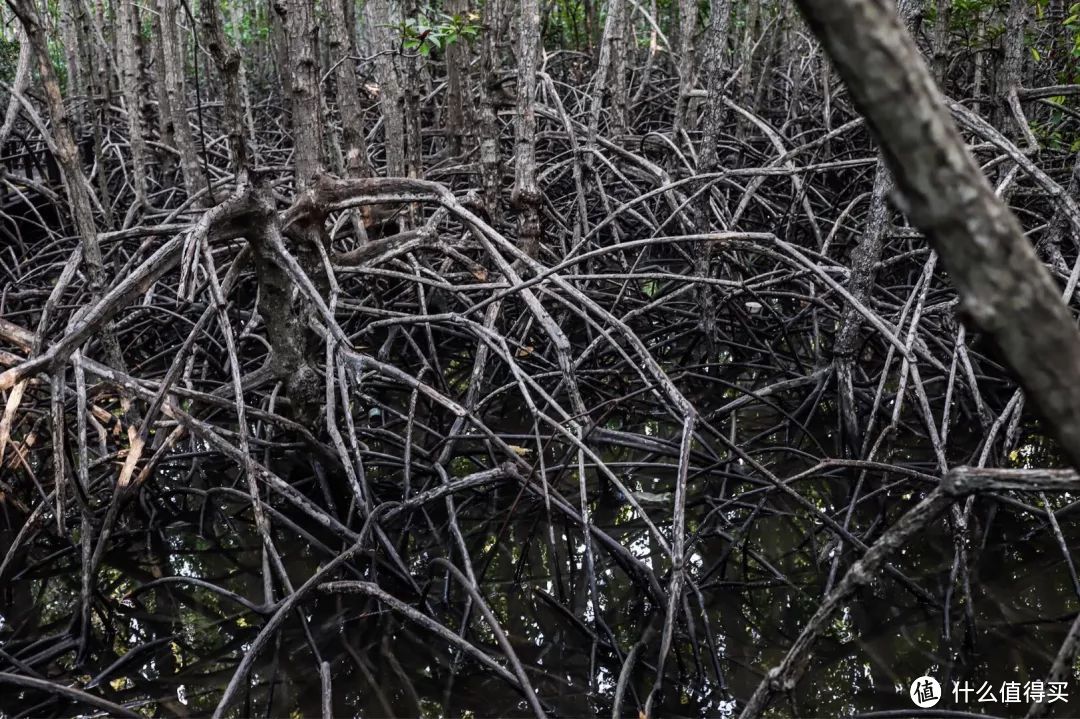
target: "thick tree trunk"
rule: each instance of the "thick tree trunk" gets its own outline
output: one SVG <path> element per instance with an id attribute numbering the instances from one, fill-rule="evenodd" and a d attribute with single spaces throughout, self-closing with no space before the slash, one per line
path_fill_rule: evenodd
<path id="1" fill-rule="evenodd" d="M 1073 462 L 1080 467 L 1080 332 L 1045 268 L 1026 239 L 1016 219 L 994 193 L 964 145 L 943 98 L 906 30 L 887 0 L 798 0 L 799 6 L 828 53 L 877 139 L 905 201 L 905 212 L 938 251 L 974 324 L 991 337 Z"/>

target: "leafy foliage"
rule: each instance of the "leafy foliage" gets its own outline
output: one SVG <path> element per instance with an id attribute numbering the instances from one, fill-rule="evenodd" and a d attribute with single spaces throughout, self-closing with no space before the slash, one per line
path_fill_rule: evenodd
<path id="1" fill-rule="evenodd" d="M 407 18 L 396 27 L 400 35 L 403 49 L 417 52 L 426 58 L 433 50 L 439 50 L 448 45 L 463 39 L 471 43 L 480 33 L 479 14 L 472 12 L 461 14 L 451 14 L 434 10 L 428 5 L 416 16 Z"/>
<path id="2" fill-rule="evenodd" d="M 17 66 L 19 51 L 19 43 L 15 40 L 7 40 L 0 37 L 0 78 L 6 83 L 11 83 L 14 77 Z"/>

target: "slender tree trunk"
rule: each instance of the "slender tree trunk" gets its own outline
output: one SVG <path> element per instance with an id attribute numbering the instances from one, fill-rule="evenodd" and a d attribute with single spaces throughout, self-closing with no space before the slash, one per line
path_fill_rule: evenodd
<path id="1" fill-rule="evenodd" d="M 758 37 L 758 28 L 760 16 L 760 2 L 751 2 L 746 4 L 745 15 L 745 24 L 739 49 L 739 68 L 736 83 L 739 106 L 749 110 L 753 102 L 753 92 L 754 64 L 756 55 L 755 48 Z M 745 135 L 747 128 L 747 120 L 740 114 L 737 120 L 737 136 L 741 143 Z"/>
<path id="2" fill-rule="evenodd" d="M 67 92 L 69 100 L 80 95 L 86 91 L 88 84 L 83 76 L 83 71 L 80 55 L 80 45 L 77 27 L 79 22 L 80 11 L 77 5 L 80 0 L 61 0 L 58 7 L 59 15 L 59 23 L 67 67 Z M 72 120 L 76 135 L 83 124 L 82 111 L 82 102 L 73 109 Z"/>
<path id="3" fill-rule="evenodd" d="M 88 183 L 81 167 L 81 158 L 72 133 L 70 121 L 61 92 L 59 80 L 52 65 L 46 33 L 39 14 L 32 0 L 8 0 L 8 4 L 17 16 L 34 51 L 51 121 L 54 154 L 61 170 L 73 220 L 81 241 L 82 257 L 89 278 L 88 289 L 93 300 L 99 299 L 107 284 L 97 227 L 94 218 Z M 118 342 L 110 324 L 105 326 L 101 336 L 101 340 L 108 362 L 123 372 L 126 368 Z M 62 507 L 64 493 L 62 475 L 57 475 L 56 498 L 58 509 Z M 58 511 L 58 522 L 63 513 Z"/>
<path id="4" fill-rule="evenodd" d="M 1066 17 L 1066 5 L 1065 0 L 1048 0 L 1045 12 L 1045 22 L 1048 29 L 1049 39 L 1047 44 L 1046 61 L 1045 65 L 1047 74 L 1044 80 L 1047 84 L 1055 84 L 1058 80 L 1056 73 L 1071 49 L 1068 44 L 1070 38 L 1069 27 L 1064 24 Z"/>
<path id="5" fill-rule="evenodd" d="M 949 63 L 949 27 L 951 12 L 951 0 L 935 0 L 935 9 L 936 13 L 933 34 L 932 66 L 934 74 L 938 82 L 944 85 Z"/>
<path id="6" fill-rule="evenodd" d="M 715 171 L 719 163 L 719 140 L 724 126 L 725 106 L 720 99 L 727 56 L 728 30 L 730 21 L 731 5 L 730 0 L 712 0 L 709 21 L 704 41 L 703 54 L 703 68 L 706 78 L 706 95 L 702 131 L 702 144 L 699 153 L 699 159 L 702 171 L 707 173 Z"/>
<path id="7" fill-rule="evenodd" d="M 632 20 L 632 10 L 629 4 L 623 0 L 618 0 L 609 11 L 615 14 L 618 20 L 618 32 L 613 38 L 611 49 L 611 66 L 609 76 L 609 88 L 612 120 L 611 133 L 615 138 L 629 133 L 629 110 L 630 102 L 628 78 L 628 59 L 634 49 L 635 37 Z"/>
<path id="8" fill-rule="evenodd" d="M 971 109 L 977 114 L 981 114 L 981 105 L 980 98 L 985 94 L 986 74 L 986 69 L 988 53 L 985 45 L 984 11 L 980 8 L 977 12 L 976 17 L 975 43 L 976 49 L 973 60 L 974 66 L 973 70 L 972 91 L 973 100 Z"/>
<path id="9" fill-rule="evenodd" d="M 279 0 L 271 0 L 270 25 L 270 42 L 278 77 L 285 98 L 292 98 L 292 64 L 290 60 L 289 45 L 285 23 L 285 4 Z"/>
<path id="10" fill-rule="evenodd" d="M 201 171 L 195 143 L 188 119 L 184 75 L 185 62 L 178 32 L 178 0 L 158 0 L 158 9 L 161 16 L 162 43 L 165 75 L 169 109 L 172 114 L 171 121 L 172 133 L 180 156 L 181 172 L 185 189 L 189 197 L 193 196 L 199 191 Z"/>
<path id="11" fill-rule="evenodd" d="M 1022 85 L 1026 51 L 1025 33 L 1028 19 L 1028 0 L 1011 0 L 1006 17 L 1004 38 L 1005 50 L 1003 63 L 999 75 L 998 102 L 1001 109 L 1001 115 L 1011 115 L 1018 136 L 1024 137 L 1029 147 L 1033 148 L 1037 146 L 1037 142 L 1029 126 L 1019 101 L 1018 92 Z"/>
<path id="12" fill-rule="evenodd" d="M 1042 243 L 1045 248 L 1050 264 L 1062 272 L 1068 272 L 1068 267 L 1061 251 L 1062 241 L 1069 231 L 1069 222 L 1062 208 L 1059 204 L 1049 224 L 1047 234 Z M 1069 180 L 1065 190 L 1066 194 L 1075 198 L 1080 196 L 1080 151 L 1074 158 Z M 1074 239 L 1080 243 L 1080 236 Z"/>
<path id="13" fill-rule="evenodd" d="M 479 153 L 483 203 L 494 224 L 499 224 L 502 216 L 500 198 L 502 175 L 501 154 L 499 144 L 499 128 L 494 98 L 499 89 L 499 63 L 493 28 L 500 22 L 501 0 L 486 0 L 483 7 L 483 31 L 480 56 L 479 99 L 479 128 L 480 132 Z"/>
<path id="14" fill-rule="evenodd" d="M 319 77 L 319 65 L 316 55 L 317 33 L 314 16 L 314 5 L 312 0 L 288 0 L 286 26 L 288 34 L 291 80 L 291 105 L 294 154 L 295 182 L 297 190 L 305 189 L 317 173 L 322 169 L 323 125 L 320 100 Z"/>
<path id="15" fill-rule="evenodd" d="M 93 216 L 92 205 L 85 177 L 82 171 L 78 150 L 73 137 L 68 113 L 61 92 L 59 80 L 53 68 L 45 29 L 32 0 L 8 0 L 8 4 L 19 19 L 34 52 L 52 124 L 52 129 L 56 158 L 61 168 L 74 222 L 82 241 L 84 260 L 88 270 L 92 292 L 99 293 L 105 286 L 106 282 L 97 229 Z"/>
<path id="16" fill-rule="evenodd" d="M 511 202 L 520 210 L 519 233 L 519 245 L 531 257 L 536 257 L 539 251 L 540 235 L 539 212 L 541 193 L 536 181 L 536 137 L 537 123 L 535 111 L 540 46 L 541 42 L 538 0 L 521 0 L 518 39 L 518 57 L 517 92 L 515 184 L 511 196 Z"/>
<path id="17" fill-rule="evenodd" d="M 852 252 L 850 265 L 851 273 L 846 287 L 855 299 L 864 306 L 869 304 L 876 284 L 878 264 L 881 260 L 890 222 L 888 198 L 894 189 L 894 184 L 884 159 L 879 159 L 876 165 L 874 179 L 864 229 L 858 243 Z M 862 453 L 863 440 L 862 423 L 857 411 L 852 377 L 863 318 L 853 305 L 846 305 L 834 345 L 835 365 L 841 414 L 847 445 L 853 456 L 857 457 Z M 917 9 L 915 2 L 901 0 L 897 8 L 899 17 L 906 26 L 910 27 Z"/>
<path id="18" fill-rule="evenodd" d="M 352 0 L 331 0 L 328 5 L 330 15 L 329 38 L 330 62 L 336 64 L 335 74 L 338 105 L 342 119 L 344 148 L 343 153 L 347 173 L 351 177 L 366 177 L 372 175 L 368 160 L 362 110 L 354 61 L 349 58 L 356 53 L 351 38 L 347 33 L 348 23 L 345 15 L 354 11 Z"/>
<path id="19" fill-rule="evenodd" d="M 154 55 L 153 70 L 155 82 L 154 94 L 157 100 L 157 117 L 160 142 L 168 148 L 174 148 L 176 144 L 173 129 L 173 113 L 167 88 L 168 84 L 165 69 L 165 54 L 162 40 L 163 34 L 160 12 L 150 12 L 153 36 L 152 51 Z M 171 150 L 162 148 L 157 153 L 161 176 L 164 184 L 167 178 L 172 178 L 176 165 L 175 158 Z"/>
<path id="20" fill-rule="evenodd" d="M 695 72 L 695 63 L 693 37 L 697 22 L 697 0 L 678 0 L 679 22 L 678 59 L 676 64 L 679 80 L 679 89 L 673 125 L 673 135 L 676 143 L 680 143 L 680 136 L 686 125 L 686 118 Z"/>
<path id="21" fill-rule="evenodd" d="M 389 2 L 365 3 L 365 10 L 370 13 L 368 26 L 372 29 L 376 42 L 376 51 L 380 54 L 375 58 L 376 75 L 379 86 L 380 104 L 383 116 L 384 148 L 386 159 L 386 176 L 401 177 L 406 174 L 405 161 L 405 133 L 404 98 L 397 66 L 392 55 L 398 48 L 399 40 L 394 37 L 392 26 L 394 23 Z"/>
<path id="22" fill-rule="evenodd" d="M 244 124 L 244 112 L 239 79 L 241 60 L 240 54 L 226 35 L 223 28 L 219 9 L 216 0 L 203 3 L 200 9 L 204 40 L 207 44 L 223 83 L 223 100 L 226 132 L 228 136 L 230 151 L 230 169 L 237 175 L 246 167 L 248 154 Z"/>
<path id="23" fill-rule="evenodd" d="M 616 73 L 625 73 L 625 66 L 617 67 L 614 60 L 619 54 L 618 46 L 624 43 L 625 25 L 625 14 L 623 10 L 623 0 L 611 0 L 605 25 L 595 74 L 591 91 L 592 97 L 588 133 L 588 144 L 595 144 L 599 126 L 599 121 L 605 98 L 614 94 L 616 83 L 621 89 L 625 87 L 625 76 L 615 79 Z M 625 112 L 626 101 L 619 101 L 620 112 L 612 119 L 616 127 L 612 128 L 616 133 L 625 132 L 626 117 Z M 625 96 L 625 89 L 621 93 Z"/>
<path id="24" fill-rule="evenodd" d="M 771 82 L 774 67 L 777 61 L 780 40 L 782 36 L 787 16 L 787 0 L 779 0 L 777 9 L 778 15 L 775 23 L 772 28 L 767 51 L 764 56 L 757 77 L 757 83 L 754 90 L 753 99 L 749 108 L 753 114 L 759 114 L 766 97 L 767 90 L 773 86 Z"/>
<path id="25" fill-rule="evenodd" d="M 243 106 L 245 128 L 248 134 L 249 148 L 253 160 L 258 161 L 258 154 L 253 112 L 251 103 L 250 90 L 247 72 L 247 66 L 241 56 L 238 68 L 238 78 Z M 233 40 L 233 46 L 239 50 L 243 48 L 243 41 L 240 32 L 244 11 L 240 0 L 230 0 L 228 4 L 231 29 L 235 36 Z M 254 23 L 258 21 L 255 9 L 248 10 Z M 251 50 L 256 50 L 254 42 Z M 254 61 L 253 66 L 257 67 L 258 63 Z"/>
<path id="26" fill-rule="evenodd" d="M 464 96 L 467 91 L 463 89 L 467 75 L 467 54 L 462 42 L 453 42 L 447 46 L 444 54 L 447 81 L 445 130 L 449 154 L 456 157 L 461 154 L 466 131 L 465 108 Z M 467 4 L 457 0 L 452 0 L 448 5 L 450 13 L 460 15 L 467 9 Z"/>
<path id="27" fill-rule="evenodd" d="M 132 160 L 133 187 L 136 205 L 145 205 L 147 198 L 147 169 L 149 165 L 149 157 L 142 125 L 142 95 L 140 91 L 140 68 L 136 47 L 136 38 L 140 32 L 135 23 L 131 0 L 118 0 L 115 5 L 117 13 L 117 41 L 120 66 L 120 86 L 126 108 Z"/>

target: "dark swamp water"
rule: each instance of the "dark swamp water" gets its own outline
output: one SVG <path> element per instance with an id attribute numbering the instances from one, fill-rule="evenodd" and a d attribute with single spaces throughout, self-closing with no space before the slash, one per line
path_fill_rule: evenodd
<path id="1" fill-rule="evenodd" d="M 80 594 L 76 550 L 71 546 L 37 547 L 0 585 L 0 649 L 79 686 L 92 683 L 113 702 L 140 704 L 146 716 L 208 716 L 264 620 L 235 601 L 180 578 L 139 589 L 164 577 L 203 579 L 259 605 L 265 593 L 263 554 L 234 472 L 221 466 L 219 457 L 178 455 L 118 533 L 100 573 L 101 605 L 110 609 L 93 619 L 112 645 L 77 667 L 72 644 L 54 640 L 67 631 Z M 896 580 L 884 576 L 849 603 L 817 645 L 810 671 L 794 693 L 769 710 L 776 716 L 846 716 L 912 709 L 907 688 L 914 677 L 931 673 L 947 688 L 953 680 L 992 684 L 1042 679 L 1075 614 L 1076 589 L 1054 535 L 1022 505 L 979 500 L 972 514 L 971 606 L 953 594 L 947 620 L 941 604 L 932 607 Z M 773 500 L 766 508 L 742 482 L 737 464 L 692 476 L 687 523 L 693 539 L 690 560 L 699 594 L 689 596 L 684 609 L 695 617 L 695 641 L 680 633 L 667 673 L 661 716 L 723 717 L 737 714 L 735 699 L 750 696 L 764 667 L 775 665 L 819 604 L 838 546 L 821 542 L 795 510 Z M 529 713 L 518 692 L 426 630 L 356 595 L 315 596 L 302 606 L 312 637 L 291 620 L 257 659 L 250 688 L 231 714 L 239 716 L 319 716 L 322 686 L 311 644 L 331 667 L 335 716 L 523 716 Z M 577 529 L 556 519 L 549 525 L 543 505 L 509 484 L 459 497 L 459 521 L 485 596 L 548 708 L 560 716 L 608 715 L 620 665 L 597 638 L 583 574 L 584 550 Z M 604 552 L 596 552 L 596 572 L 603 620 L 623 648 L 634 645 L 660 613 Z M 430 602 L 456 631 L 463 604 L 442 572 L 425 564 L 444 552 L 432 530 L 446 521 L 437 502 L 426 515 L 427 526 L 398 527 L 403 556 L 414 559 L 413 577 L 427 577 L 413 603 Z M 893 564 L 934 597 L 946 596 L 954 560 L 953 537 L 942 517 L 918 542 L 902 550 Z M 606 456 L 658 525 L 670 520 L 671 461 L 619 449 Z M 606 482 L 591 482 L 593 521 L 649 565 L 661 554 L 635 511 Z M 279 522 L 276 539 L 289 574 L 298 585 L 325 563 L 326 555 Z M 0 695 L 0 714 L 6 717 L 71 715 L 74 705 L 48 701 L 41 693 L 5 690 Z M 893 520 L 911 502 L 910 485 L 872 495 L 857 511 L 868 522 Z M 824 508 L 842 504 L 851 472 L 843 469 L 800 488 Z M 631 717 L 652 686 L 655 640 L 632 678 L 622 713 Z M 1030 435 L 1013 456 L 1015 463 L 1042 466 L 1057 459 L 1037 435 Z M 948 693 L 939 707 L 1020 717 L 1027 704 L 954 704 Z M 1067 497 L 1053 500 L 1069 547 L 1080 539 Z M 472 622 L 469 637 L 480 646 L 495 647 L 482 622 Z M 896 448 L 908 466 L 920 467 L 919 450 Z M 638 430 L 662 438 L 672 429 L 652 421 Z M 317 495 L 316 479 L 295 473 L 296 485 Z M 545 537 L 555 535 L 555 555 Z M 464 458 L 454 468 L 469 471 Z"/>

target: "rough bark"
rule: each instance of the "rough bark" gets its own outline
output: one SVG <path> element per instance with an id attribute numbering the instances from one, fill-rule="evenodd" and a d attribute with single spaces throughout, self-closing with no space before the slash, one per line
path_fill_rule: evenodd
<path id="1" fill-rule="evenodd" d="M 246 166 L 248 153 L 244 124 L 244 110 L 239 77 L 241 62 L 240 53 L 225 34 L 217 2 L 204 2 L 200 9 L 204 37 L 223 83 L 222 93 L 225 112 L 225 129 L 228 135 L 230 151 L 230 169 L 237 174 Z"/>
<path id="2" fill-rule="evenodd" d="M 706 96 L 702 129 L 703 136 L 699 159 L 702 172 L 714 172 L 719 164 L 718 150 L 719 140 L 724 125 L 725 106 L 720 100 L 723 84 L 723 74 L 727 53 L 728 30 L 730 21 L 731 5 L 730 0 L 712 0 L 709 21 L 704 41 L 702 66 L 706 77 Z"/>
<path id="3" fill-rule="evenodd" d="M 618 21 L 618 32 L 612 37 L 611 54 L 611 64 L 609 76 L 611 115 L 611 133 L 617 137 L 628 133 L 630 101 L 628 79 L 628 57 L 634 48 L 635 36 L 631 19 L 631 9 L 626 2 L 618 0 L 609 11 L 616 14 Z"/>
<path id="4" fill-rule="evenodd" d="M 467 47 L 461 41 L 450 43 L 445 49 L 445 60 L 447 89 L 446 110 L 446 128 L 448 147 L 452 156 L 460 155 L 467 131 L 466 118 L 466 99 L 470 94 L 467 89 L 468 67 L 468 58 Z M 449 0 L 447 5 L 450 15 L 465 16 L 468 11 L 468 2 L 464 0 Z"/>
<path id="5" fill-rule="evenodd" d="M 851 272 L 846 288 L 860 304 L 869 305 L 876 282 L 878 264 L 882 258 L 890 217 L 888 198 L 895 188 L 884 159 L 879 159 L 876 166 L 865 226 L 858 243 L 851 253 Z M 862 317 L 852 304 L 845 307 L 834 345 L 835 364 L 842 418 L 849 450 L 856 456 L 860 455 L 863 442 L 862 425 L 856 407 L 852 376 L 862 323 Z M 910 27 L 917 11 L 917 3 L 900 1 L 897 6 L 898 15 L 906 26 Z"/>
<path id="6" fill-rule="evenodd" d="M 371 175 L 367 151 L 355 64 L 351 58 L 355 53 L 351 39 L 347 33 L 348 24 L 346 12 L 353 12 L 352 0 L 332 0 L 327 4 L 330 16 L 329 31 L 329 50 L 331 63 L 336 63 L 335 74 L 338 106 L 341 114 L 344 163 L 348 175 L 352 177 L 365 177 Z"/>
<path id="7" fill-rule="evenodd" d="M 686 126 L 686 119 L 690 93 L 693 87 L 695 64 L 693 37 L 697 19 L 697 0 L 680 0 L 678 4 L 679 22 L 678 63 L 679 87 L 677 102 L 673 124 L 673 133 L 675 141 L 679 142 L 679 136 Z"/>
<path id="8" fill-rule="evenodd" d="M 1025 34 L 1028 18 L 1028 0 L 1011 0 L 1006 17 L 1004 39 L 1004 59 L 998 77 L 998 100 L 1000 108 L 999 117 L 1011 116 L 1018 136 L 1024 137 L 1029 147 L 1034 148 L 1037 143 L 1019 102 L 1018 93 L 1023 83 L 1023 76 L 1026 52 Z"/>
<path id="9" fill-rule="evenodd" d="M 322 168 L 322 153 L 323 141 L 319 81 L 319 65 L 316 55 L 316 44 L 317 34 L 312 0 L 289 0 L 286 12 L 286 26 L 288 34 L 291 81 L 291 104 L 294 153 L 295 183 L 298 191 L 307 187 L 313 178 Z"/>
<path id="10" fill-rule="evenodd" d="M 935 0 L 935 21 L 933 31 L 933 45 L 932 49 L 933 63 L 933 72 L 939 83 L 944 83 L 949 61 L 949 22 L 951 11 L 951 0 Z"/>
<path id="11" fill-rule="evenodd" d="M 1080 467 L 1080 333 L 1043 264 L 1037 258 L 1014 216 L 995 194 L 965 146 L 943 98 L 918 50 L 887 0 L 798 0 L 799 7 L 827 52 L 876 138 L 903 196 L 906 214 L 937 250 L 973 323 L 993 340 L 1074 464 Z"/>
<path id="12" fill-rule="evenodd" d="M 377 2 L 365 4 L 365 9 L 369 14 L 369 27 L 374 31 L 377 56 L 375 60 L 376 75 L 379 85 L 380 106 L 383 114 L 383 130 L 385 139 L 386 177 L 400 177 L 405 175 L 405 134 L 404 97 L 397 67 L 392 55 L 398 48 L 398 43 L 393 34 L 392 26 L 394 22 L 389 3 Z"/>
<path id="13" fill-rule="evenodd" d="M 142 96 L 140 90 L 140 66 L 135 44 L 138 31 L 135 21 L 131 0 L 119 0 L 115 5 L 117 16 L 117 39 L 120 75 L 119 81 L 127 115 L 127 121 L 131 151 L 133 187 L 135 194 L 135 204 L 140 205 L 146 203 L 147 185 L 147 169 L 149 165 L 149 157 L 142 122 Z"/>
<path id="14" fill-rule="evenodd" d="M 590 145 L 595 143 L 599 126 L 600 114 L 609 91 L 613 93 L 617 83 L 625 87 L 625 77 L 616 80 L 615 76 L 616 72 L 625 72 L 625 66 L 617 66 L 614 61 L 619 52 L 616 47 L 623 42 L 625 30 L 625 14 L 622 0 L 612 0 L 607 16 L 600 47 L 598 60 L 592 88 L 592 100 L 588 130 L 588 141 Z M 625 113 L 625 90 L 623 89 L 624 99 L 618 103 L 623 112 L 613 117 L 616 132 L 625 131 L 626 118 Z"/>
<path id="15" fill-rule="evenodd" d="M 540 42 L 540 25 L 538 0 L 523 0 L 520 5 L 521 11 L 518 36 L 518 72 L 517 93 L 515 182 L 510 199 L 520 212 L 519 227 L 519 245 L 531 257 L 536 257 L 539 250 L 539 208 L 541 195 L 536 178 L 536 138 L 537 122 L 535 110 Z"/>
<path id="16" fill-rule="evenodd" d="M 501 5 L 500 0 L 488 0 L 483 7 L 483 23 L 484 27 L 480 56 L 479 103 L 479 154 L 483 204 L 493 223 L 498 224 L 501 218 L 500 191 L 502 170 L 499 142 L 499 129 L 494 98 L 499 91 L 498 68 L 499 64 L 493 29 L 500 23 Z"/>
<path id="17" fill-rule="evenodd" d="M 161 39 L 163 52 L 169 109 L 172 113 L 171 122 L 172 131 L 180 157 L 181 170 L 184 187 L 189 197 L 195 195 L 200 189 L 200 179 L 201 172 L 194 139 L 188 119 L 186 94 L 184 79 L 184 56 L 178 32 L 178 0 L 158 0 L 158 9 L 161 16 Z"/>

